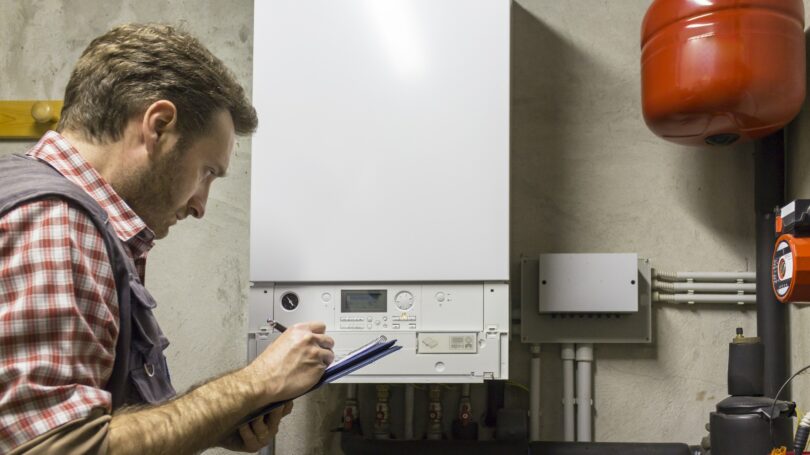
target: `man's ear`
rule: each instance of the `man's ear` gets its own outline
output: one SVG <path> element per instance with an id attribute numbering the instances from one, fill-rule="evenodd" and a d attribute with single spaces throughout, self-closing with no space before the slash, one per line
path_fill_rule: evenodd
<path id="1" fill-rule="evenodd" d="M 141 128 L 147 152 L 151 155 L 160 150 L 164 150 L 169 149 L 168 144 L 170 137 L 177 132 L 177 110 L 175 105 L 171 101 L 165 100 L 158 100 L 147 107 L 143 115 Z"/>

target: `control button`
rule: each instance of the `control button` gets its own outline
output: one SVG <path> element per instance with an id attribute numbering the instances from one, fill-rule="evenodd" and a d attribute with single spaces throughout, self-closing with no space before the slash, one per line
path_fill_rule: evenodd
<path id="1" fill-rule="evenodd" d="M 408 314 L 409 313 L 403 312 L 402 311 L 400 318 L 402 320 L 407 320 Z"/>
<path id="2" fill-rule="evenodd" d="M 387 328 L 387 324 L 383 324 L 382 326 L 384 329 Z"/>
<path id="3" fill-rule="evenodd" d="M 422 341 L 423 344 L 432 349 L 436 347 L 439 343 L 434 338 L 430 337 L 425 337 Z"/>
<path id="4" fill-rule="evenodd" d="M 399 329 L 400 325 L 398 324 L 392 324 L 392 329 Z"/>
<path id="5" fill-rule="evenodd" d="M 330 293 L 328 292 L 324 292 L 321 296 L 322 301 L 325 303 L 327 303 L 331 301 L 332 297 Z"/>
<path id="6" fill-rule="evenodd" d="M 370 324 L 367 324 L 367 328 L 370 329 L 372 328 L 372 324 L 368 323 Z"/>
<path id="7" fill-rule="evenodd" d="M 382 320 L 385 321 L 387 321 L 387 316 L 383 316 Z"/>
<path id="8" fill-rule="evenodd" d="M 409 329 L 416 329 L 416 324 L 409 324 Z"/>
<path id="9" fill-rule="evenodd" d="M 412 293 L 408 291 L 402 291 L 397 293 L 394 299 L 395 305 L 401 310 L 406 310 L 410 309 L 413 305 L 414 301 L 414 297 Z"/>
<path id="10" fill-rule="evenodd" d="M 380 320 L 376 320 L 375 323 L 375 325 L 379 326 L 381 323 L 381 321 Z"/>
<path id="11" fill-rule="evenodd" d="M 372 321 L 372 317 L 368 316 L 370 317 L 367 317 L 367 321 L 370 322 Z M 361 319 L 362 321 L 362 318 Z"/>
<path id="12" fill-rule="evenodd" d="M 414 316 L 412 316 L 407 319 L 410 321 L 415 321 L 416 319 L 416 317 Z"/>
<path id="13" fill-rule="evenodd" d="M 444 292 L 437 292 L 435 295 L 435 297 L 436 301 L 440 302 L 444 302 L 446 300 L 446 296 Z"/>

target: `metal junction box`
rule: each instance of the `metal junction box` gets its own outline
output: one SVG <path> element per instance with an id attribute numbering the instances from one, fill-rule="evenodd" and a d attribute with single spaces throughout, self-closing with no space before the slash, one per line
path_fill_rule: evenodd
<path id="1" fill-rule="evenodd" d="M 539 259 L 539 313 L 628 313 L 638 311 L 638 258 L 636 254 L 542 254 Z"/>
<path id="2" fill-rule="evenodd" d="M 548 254 L 533 258 L 521 258 L 521 325 L 521 342 L 526 343 L 648 343 L 652 342 L 651 277 L 650 260 L 637 258 L 637 254 Z"/>

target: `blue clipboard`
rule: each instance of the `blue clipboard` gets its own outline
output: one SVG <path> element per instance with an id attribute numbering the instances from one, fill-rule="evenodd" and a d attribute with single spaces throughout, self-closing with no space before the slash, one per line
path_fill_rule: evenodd
<path id="1" fill-rule="evenodd" d="M 395 346 L 396 340 L 387 340 L 385 336 L 380 337 L 350 353 L 327 367 L 321 379 L 312 387 L 305 394 L 319 388 L 324 385 L 335 381 L 359 369 L 395 352 L 401 349 L 401 346 Z M 263 408 L 252 413 L 238 423 L 237 428 L 260 416 L 264 415 L 277 408 L 282 406 L 287 401 L 281 401 L 270 404 Z"/>

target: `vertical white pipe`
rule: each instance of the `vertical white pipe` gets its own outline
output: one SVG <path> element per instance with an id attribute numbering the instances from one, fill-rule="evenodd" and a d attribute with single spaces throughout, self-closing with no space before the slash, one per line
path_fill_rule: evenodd
<path id="1" fill-rule="evenodd" d="M 530 441 L 539 441 L 541 432 L 541 387 L 540 383 L 541 371 L 541 346 L 538 344 L 532 344 L 531 349 L 530 389 Z"/>
<path id="2" fill-rule="evenodd" d="M 577 366 L 576 373 L 577 403 L 577 442 L 592 442 L 592 363 L 594 359 L 592 344 L 578 344 L 576 348 L 576 356 Z"/>
<path id="3" fill-rule="evenodd" d="M 573 344 L 562 344 L 561 349 L 561 355 L 563 367 L 563 417 L 564 441 L 572 443 L 575 439 L 575 424 L 574 401 L 574 385 L 575 381 L 574 374 L 575 349 Z"/>
<path id="4" fill-rule="evenodd" d="M 404 409 L 404 440 L 412 440 L 414 437 L 414 428 L 413 424 L 414 418 L 414 384 L 406 384 L 405 388 Z"/>

